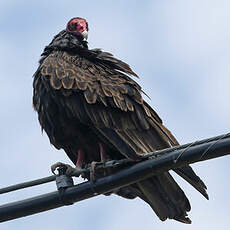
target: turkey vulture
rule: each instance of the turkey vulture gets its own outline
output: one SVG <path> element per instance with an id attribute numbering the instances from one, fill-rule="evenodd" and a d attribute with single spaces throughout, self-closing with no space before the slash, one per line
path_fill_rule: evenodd
<path id="1" fill-rule="evenodd" d="M 74 164 L 80 168 L 93 162 L 109 159 L 116 160 L 127 158 L 137 161 L 143 154 L 153 151 L 178 145 L 177 141 L 167 128 L 163 125 L 162 121 L 155 111 L 143 100 L 141 87 L 130 76 L 138 77 L 127 64 L 110 54 L 99 49 L 89 49 L 87 44 L 88 24 L 85 19 L 77 17 L 69 21 L 66 28 L 56 35 L 48 46 L 46 46 L 41 56 L 38 68 L 34 75 L 33 88 L 33 105 L 38 114 L 40 124 L 47 134 L 51 143 L 58 149 L 63 149 Z M 190 204 L 185 194 L 168 172 L 160 174 L 112 192 L 125 198 L 132 199 L 139 197 L 149 204 L 160 220 L 173 219 L 185 223 L 192 223 L 186 214 L 190 209 Z M 205 185 L 189 165 L 173 170 L 188 182 L 204 196 L 208 199 Z"/>

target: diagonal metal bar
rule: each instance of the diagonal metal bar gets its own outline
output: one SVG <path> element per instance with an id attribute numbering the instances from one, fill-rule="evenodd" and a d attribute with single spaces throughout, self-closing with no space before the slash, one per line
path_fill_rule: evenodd
<path id="1" fill-rule="evenodd" d="M 109 192 L 116 188 L 123 187 L 156 174 L 183 166 L 187 164 L 219 157 L 230 154 L 230 137 L 222 136 L 215 140 L 194 145 L 192 145 L 188 148 L 184 149 L 174 149 L 174 151 L 169 151 L 168 154 L 140 162 L 128 168 L 111 175 L 99 179 L 94 182 L 86 182 L 67 188 L 62 196 L 68 203 L 74 203 L 102 194 Z M 56 191 L 24 200 L 7 204 L 0 206 L 0 222 L 6 221 L 22 217 L 64 206 L 61 198 L 60 200 L 60 193 Z"/>

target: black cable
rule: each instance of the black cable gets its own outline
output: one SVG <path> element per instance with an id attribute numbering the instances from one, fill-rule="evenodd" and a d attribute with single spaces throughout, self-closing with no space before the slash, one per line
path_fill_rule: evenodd
<path id="1" fill-rule="evenodd" d="M 188 148 L 206 143 L 213 142 L 218 142 L 218 141 L 223 139 L 230 138 L 230 133 L 225 134 L 214 137 L 205 139 L 182 145 L 153 152 L 143 155 L 143 158 L 148 158 L 154 156 L 159 156 L 167 154 L 171 152 L 176 151 L 183 149 L 184 149 L 185 152 Z M 0 194 L 2 194 L 10 192 L 17 190 L 34 186 L 50 182 L 55 181 L 56 177 L 56 175 L 46 177 L 30 181 L 21 183 L 3 188 L 0 189 Z M 119 167 L 120 167 L 127 164 L 128 163 L 132 163 L 132 161 L 128 159 L 123 160 L 106 162 L 105 166 L 99 166 L 98 168 L 104 167 L 106 169 L 112 167 L 112 168 Z M 90 170 L 88 169 L 84 169 L 86 170 L 82 170 L 82 172 L 87 172 Z M 79 176 L 79 171 L 76 171 L 76 176 Z M 75 176 L 74 172 L 71 176 Z"/>
<path id="2" fill-rule="evenodd" d="M 223 136 L 211 141 L 202 143 L 198 145 L 191 146 L 187 148 L 176 150 L 167 154 L 137 163 L 134 165 L 111 175 L 97 179 L 94 183 L 90 182 L 86 182 L 70 187 L 66 188 L 64 196 L 66 201 L 70 201 L 73 203 L 93 197 L 97 195 L 104 194 L 113 191 L 113 190 L 136 182 L 171 169 L 175 169 L 194 162 L 202 161 L 219 157 L 230 154 L 230 137 Z M 56 191 L 27 199 L 10 203 L 0 206 L 0 222 L 2 222 L 26 216 L 45 211 L 60 207 L 64 205 L 60 198 L 60 194 Z"/>

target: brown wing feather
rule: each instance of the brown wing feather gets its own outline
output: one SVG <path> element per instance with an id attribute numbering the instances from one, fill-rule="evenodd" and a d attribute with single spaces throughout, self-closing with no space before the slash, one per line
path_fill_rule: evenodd
<path id="1" fill-rule="evenodd" d="M 109 105 L 119 109 L 122 111 L 134 111 L 134 106 L 132 100 L 142 105 L 143 101 L 140 92 L 140 86 L 123 74 L 112 70 L 105 66 L 101 67 L 101 64 L 95 65 L 91 62 L 79 56 L 71 56 L 65 52 L 55 52 L 46 58 L 41 65 L 41 74 L 50 78 L 50 83 L 53 88 L 57 90 L 61 89 L 61 88 L 74 91 L 79 90 L 83 92 L 85 99 L 90 105 L 100 101 L 106 107 Z M 133 73 L 128 65 L 126 66 L 114 58 L 110 57 L 110 64 L 112 63 L 117 65 L 121 64 L 123 67 L 118 68 L 126 71 L 130 74 Z M 109 54 L 102 54 L 98 59 L 101 60 Z M 67 92 L 62 90 L 63 94 L 68 95 Z M 110 119 L 114 120 L 111 114 Z M 117 124 L 114 123 L 115 128 Z M 147 108 L 145 112 L 148 112 Z"/>

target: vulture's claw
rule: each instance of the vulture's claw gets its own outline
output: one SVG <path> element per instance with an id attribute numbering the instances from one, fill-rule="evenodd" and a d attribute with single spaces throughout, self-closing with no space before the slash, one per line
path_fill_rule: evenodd
<path id="1" fill-rule="evenodd" d="M 62 163 L 63 162 L 58 162 L 56 163 L 51 166 L 51 170 L 54 175 L 57 175 L 55 171 L 56 171 L 56 169 L 62 166 L 65 166 L 66 168 L 66 173 L 67 175 L 71 175 L 75 172 L 75 168 L 68 164 Z"/>

